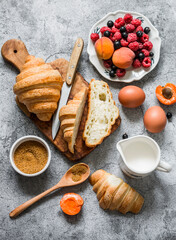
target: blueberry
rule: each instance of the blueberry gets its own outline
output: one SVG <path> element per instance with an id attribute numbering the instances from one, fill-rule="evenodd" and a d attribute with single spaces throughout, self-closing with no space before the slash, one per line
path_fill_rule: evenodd
<path id="1" fill-rule="evenodd" d="M 115 50 L 119 49 L 121 46 L 120 41 L 116 41 L 115 40 L 114 45 Z"/>
<path id="2" fill-rule="evenodd" d="M 128 137 L 128 135 L 126 133 L 122 135 L 123 140 L 124 139 L 127 139 Z"/>
<path id="3" fill-rule="evenodd" d="M 110 70 L 109 72 L 109 76 L 113 78 L 114 78 L 116 74 L 114 70 Z"/>
<path id="4" fill-rule="evenodd" d="M 141 62 L 145 57 L 145 56 L 143 52 L 141 52 L 138 54 L 138 58 Z"/>
<path id="5" fill-rule="evenodd" d="M 149 27 L 145 27 L 144 29 L 144 33 L 148 34 L 150 32 L 150 28 Z"/>
<path id="6" fill-rule="evenodd" d="M 105 37 L 109 37 L 110 35 L 110 31 L 105 31 L 104 34 Z"/>
<path id="7" fill-rule="evenodd" d="M 111 20 L 110 20 L 107 22 L 107 26 L 111 28 L 112 26 L 113 28 L 114 22 Z"/>
<path id="8" fill-rule="evenodd" d="M 123 26 L 121 27 L 120 28 L 120 32 L 123 33 L 121 32 L 126 32 L 126 28 Z"/>
<path id="9" fill-rule="evenodd" d="M 153 51 L 152 53 L 151 51 L 149 54 L 150 57 L 153 57 L 154 55 Z"/>
<path id="10" fill-rule="evenodd" d="M 126 32 L 122 32 L 121 34 L 124 39 L 127 39 L 128 35 L 128 33 Z"/>
<path id="11" fill-rule="evenodd" d="M 114 65 L 113 66 L 112 64 L 111 69 L 115 71 L 117 70 L 117 67 Z"/>
<path id="12" fill-rule="evenodd" d="M 142 37 L 143 36 L 143 32 L 141 31 L 139 31 L 136 33 L 137 37 Z"/>
<path id="13" fill-rule="evenodd" d="M 172 114 L 173 113 L 169 112 L 166 114 L 167 118 L 167 119 L 171 119 L 172 118 Z"/>

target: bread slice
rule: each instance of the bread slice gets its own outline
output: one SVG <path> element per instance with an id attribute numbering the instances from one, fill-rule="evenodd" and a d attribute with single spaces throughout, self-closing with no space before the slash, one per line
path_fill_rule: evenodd
<path id="1" fill-rule="evenodd" d="M 63 132 L 65 141 L 69 142 L 68 143 L 68 148 L 71 153 L 74 153 L 74 147 L 76 140 L 76 138 L 78 133 L 79 127 L 83 112 L 87 97 L 87 88 L 84 88 L 74 96 L 73 100 L 68 101 L 67 105 L 63 106 L 60 110 L 59 114 L 59 118 L 61 122 L 61 128 Z"/>
<path id="2" fill-rule="evenodd" d="M 88 114 L 83 135 L 83 139 L 85 140 L 85 144 L 89 147 L 94 147 L 102 142 L 104 138 L 108 136 L 111 132 L 111 129 L 119 115 L 119 111 L 112 97 L 112 93 L 111 93 L 108 85 L 106 82 L 93 79 L 92 79 L 89 86 L 88 103 Z"/>

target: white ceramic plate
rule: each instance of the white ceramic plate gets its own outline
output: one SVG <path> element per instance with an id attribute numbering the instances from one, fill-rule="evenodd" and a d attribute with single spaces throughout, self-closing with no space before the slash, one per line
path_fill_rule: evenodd
<path id="1" fill-rule="evenodd" d="M 89 35 L 87 51 L 89 55 L 89 60 L 103 77 L 111 81 L 118 82 L 122 82 L 129 83 L 133 81 L 138 81 L 155 68 L 159 60 L 160 56 L 161 39 L 160 39 L 158 31 L 152 24 L 149 20 L 148 18 L 141 14 L 136 12 L 130 12 L 124 11 L 118 10 L 120 11 L 112 12 L 108 14 L 96 23 L 94 24 L 89 33 Z M 102 60 L 98 59 L 92 40 L 90 38 L 91 33 L 98 30 L 102 27 L 107 25 L 108 20 L 110 20 L 114 21 L 118 18 L 120 17 L 124 17 L 125 13 L 130 13 L 133 17 L 134 18 L 142 18 L 143 22 L 142 21 L 142 26 L 144 29 L 147 25 L 151 30 L 149 34 L 149 41 L 153 42 L 153 47 L 152 51 L 154 54 L 151 67 L 147 69 L 148 68 L 145 68 L 141 67 L 137 69 L 131 68 L 127 69 L 127 71 L 124 77 L 120 78 L 116 77 L 115 78 L 111 78 L 107 70 L 109 70 L 104 67 Z"/>

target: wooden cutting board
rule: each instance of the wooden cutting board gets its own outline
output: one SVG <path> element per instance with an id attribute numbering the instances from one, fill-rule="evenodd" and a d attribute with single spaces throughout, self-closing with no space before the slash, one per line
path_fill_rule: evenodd
<path id="1" fill-rule="evenodd" d="M 16 98 L 16 101 L 21 110 L 27 115 L 40 130 L 69 160 L 75 161 L 73 160 L 78 160 L 89 154 L 94 148 L 88 148 L 83 141 L 82 136 L 87 116 L 88 109 L 87 102 L 86 103 L 84 111 L 79 129 L 75 147 L 75 153 L 73 154 L 68 151 L 67 143 L 64 141 L 63 136 L 62 130 L 60 129 L 54 141 L 53 142 L 52 135 L 52 120 L 48 122 L 44 122 L 39 120 L 36 115 L 29 112 L 26 107 L 22 104 Z M 1 50 L 1 55 L 2 53 L 3 58 L 12 64 L 20 71 L 25 61 L 25 59 L 29 54 L 23 42 L 16 39 L 12 39 L 5 42 Z M 84 80 L 80 73 L 76 73 L 76 75 L 73 86 L 70 93 L 68 100 L 73 99 L 74 95 L 83 87 L 89 87 L 88 82 Z M 62 76 L 63 80 L 65 81 L 68 65 L 68 61 L 64 59 L 58 59 L 50 63 L 49 63 L 53 68 L 58 70 Z M 116 121 L 112 128 L 111 133 L 115 131 L 119 126 L 121 121 L 120 116 Z"/>

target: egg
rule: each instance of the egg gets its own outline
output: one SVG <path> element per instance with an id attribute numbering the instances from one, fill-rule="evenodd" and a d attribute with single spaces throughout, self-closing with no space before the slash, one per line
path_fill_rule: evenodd
<path id="1" fill-rule="evenodd" d="M 152 106 L 154 107 L 150 107 L 145 113 L 144 118 L 144 124 L 147 130 L 152 133 L 158 133 L 162 131 L 165 128 L 167 121 L 166 115 L 164 111 L 161 107 L 157 106 Z"/>
<path id="2" fill-rule="evenodd" d="M 131 86 L 127 86 L 121 89 L 118 96 L 120 103 L 125 107 L 130 108 L 134 108 L 139 107 L 143 103 L 145 99 L 145 95 L 144 91 L 140 88 L 135 86 L 129 85 Z"/>

